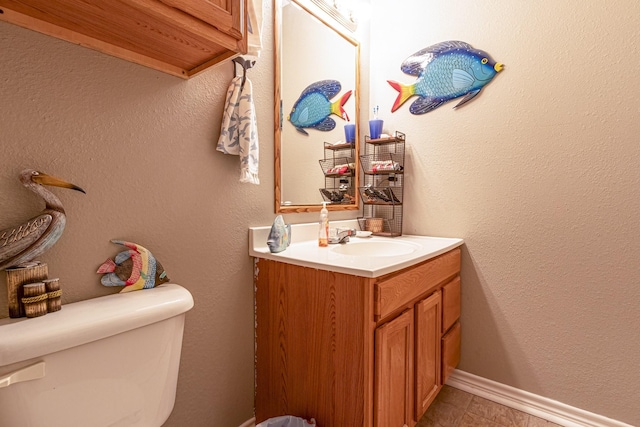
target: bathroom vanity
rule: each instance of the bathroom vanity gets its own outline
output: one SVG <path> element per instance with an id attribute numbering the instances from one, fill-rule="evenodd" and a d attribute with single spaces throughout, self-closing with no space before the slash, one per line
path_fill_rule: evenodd
<path id="1" fill-rule="evenodd" d="M 374 240 L 352 239 L 350 252 L 333 248 L 317 248 L 315 241 L 294 243 L 281 254 L 264 253 L 255 243 L 260 239 L 252 236 L 250 254 L 256 257 L 255 281 L 256 289 L 256 421 L 260 422 L 271 417 L 288 414 L 306 418 L 315 418 L 319 426 L 344 427 L 413 427 L 422 416 L 459 360 L 460 350 L 460 239 L 444 239 L 410 236 Z M 364 253 L 378 241 L 387 242 L 391 255 L 377 254 L 357 256 L 360 244 Z M 397 252 L 404 243 L 417 245 L 411 253 Z M 426 249 L 418 248 L 421 241 Z"/>

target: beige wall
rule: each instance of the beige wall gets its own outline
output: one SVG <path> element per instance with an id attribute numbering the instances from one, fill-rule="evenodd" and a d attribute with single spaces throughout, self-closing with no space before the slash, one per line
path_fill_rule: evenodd
<path id="1" fill-rule="evenodd" d="M 43 209 L 43 204 L 16 180 L 22 168 L 33 167 L 66 179 L 86 189 L 87 195 L 60 189 L 53 190 L 62 200 L 68 215 L 67 227 L 59 243 L 43 256 L 52 276 L 61 278 L 64 304 L 113 292 L 100 284 L 97 266 L 123 249 L 109 242 L 113 238 L 132 240 L 149 248 L 164 265 L 171 279 L 192 291 L 196 305 L 187 317 L 177 403 L 167 426 L 205 426 L 236 427 L 253 416 L 253 264 L 247 249 L 247 227 L 273 221 L 272 49 L 270 4 L 267 0 L 264 58 L 249 72 L 257 99 L 261 157 L 260 186 L 239 183 L 239 158 L 215 151 L 226 90 L 232 76 L 232 65 L 228 62 L 187 81 L 1 22 L 0 26 L 0 229 L 19 223 Z M 4 273 L 0 275 L 0 316 L 7 317 Z M 121 360 L 113 360 L 113 364 L 126 363 L 129 356 L 123 352 Z"/>
<path id="2" fill-rule="evenodd" d="M 638 368 L 640 312 L 637 307 L 640 296 L 640 186 L 640 81 L 635 77 L 640 69 L 640 3 L 631 0 L 582 2 L 577 0 L 534 2 L 499 0 L 373 1 L 370 105 L 379 104 L 389 128 L 406 132 L 408 145 L 404 233 L 463 237 L 466 241 L 463 262 L 463 339 L 460 369 L 634 425 L 640 425 L 640 372 Z M 389 79 L 410 83 L 416 79 L 400 72 L 400 63 L 409 55 L 433 43 L 460 39 L 486 51 L 507 67 L 474 101 L 455 111 L 452 102 L 424 116 L 413 116 L 408 112 L 409 102 L 394 114 L 389 111 L 397 93 L 385 81 Z"/>
<path id="3" fill-rule="evenodd" d="M 421 2 L 373 0 L 370 95 L 363 90 L 365 120 L 372 105 L 379 104 L 388 128 L 406 132 L 408 141 L 405 233 L 463 237 L 467 241 L 463 263 L 463 354 L 460 369 L 632 424 L 640 424 L 636 398 L 640 393 L 638 324 L 640 229 L 638 121 L 640 86 L 635 77 L 640 66 L 638 36 L 640 5 L 633 1 L 585 2 L 435 1 Z M 60 242 L 42 258 L 61 279 L 65 303 L 107 294 L 94 271 L 100 263 L 119 251 L 108 239 L 125 238 L 148 246 L 164 264 L 171 278 L 191 290 L 197 305 L 188 315 L 176 408 L 166 426 L 235 427 L 253 415 L 253 310 L 252 261 L 247 255 L 247 227 L 273 221 L 271 1 L 265 0 L 265 50 L 259 64 L 250 73 L 257 101 L 261 145 L 261 186 L 238 184 L 238 159 L 215 152 L 225 90 L 233 72 L 229 63 L 186 81 L 0 22 L 0 229 L 17 223 L 43 208 L 37 198 L 19 185 L 17 175 L 24 167 L 34 167 L 70 180 L 86 189 L 87 195 L 55 189 L 68 210 L 68 225 Z M 413 81 L 398 69 L 404 57 L 431 44 L 448 39 L 463 39 L 506 63 L 506 68 L 475 101 L 455 112 L 451 103 L 425 116 L 411 116 L 407 105 L 394 114 L 389 113 L 395 94 L 385 80 Z M 302 222 L 316 219 L 317 214 L 287 215 L 286 221 Z M 6 298 L 0 291 L 0 315 L 6 315 Z"/>

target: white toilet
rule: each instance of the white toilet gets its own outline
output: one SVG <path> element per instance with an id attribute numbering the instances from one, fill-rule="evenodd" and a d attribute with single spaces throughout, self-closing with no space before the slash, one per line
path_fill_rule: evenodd
<path id="1" fill-rule="evenodd" d="M 123 294 L 116 294 L 75 303 L 63 305 L 62 310 L 36 318 L 0 319 L 0 427 L 159 427 L 168 419 L 174 405 L 182 342 L 185 313 L 193 307 L 193 298 L 187 290 L 177 284 L 164 284 L 152 289 Z"/>

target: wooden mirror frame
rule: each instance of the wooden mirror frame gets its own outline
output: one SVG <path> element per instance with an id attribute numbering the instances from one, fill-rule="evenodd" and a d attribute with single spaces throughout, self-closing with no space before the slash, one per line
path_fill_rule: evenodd
<path id="1" fill-rule="evenodd" d="M 282 77 L 281 66 L 281 45 L 282 13 L 281 8 L 282 0 L 273 0 L 274 31 L 274 160 L 274 171 L 275 213 L 296 213 L 320 211 L 322 203 L 314 204 L 283 204 L 282 189 L 282 129 L 283 117 L 281 93 L 281 81 Z M 360 54 L 360 46 L 359 42 L 347 34 L 346 29 L 341 28 L 338 21 L 333 22 L 330 16 L 322 13 L 316 13 L 312 9 L 317 0 L 310 0 L 311 5 L 302 0 L 289 0 L 314 17 L 355 47 L 355 86 L 353 95 L 355 104 L 355 118 L 351 123 L 356 125 L 354 160 L 355 165 L 354 174 L 352 181 L 354 189 L 354 202 L 347 204 L 327 204 L 327 209 L 331 211 L 359 210 L 359 173 L 360 127 L 359 123 L 360 115 L 360 72 L 359 68 Z"/>

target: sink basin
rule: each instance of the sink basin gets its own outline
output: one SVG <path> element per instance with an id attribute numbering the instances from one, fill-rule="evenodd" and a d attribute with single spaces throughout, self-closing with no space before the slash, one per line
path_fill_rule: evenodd
<path id="1" fill-rule="evenodd" d="M 353 239 L 347 243 L 338 245 L 330 249 L 335 253 L 351 256 L 376 257 L 386 257 L 408 255 L 416 251 L 420 246 L 416 244 L 388 239 L 362 240 Z"/>

